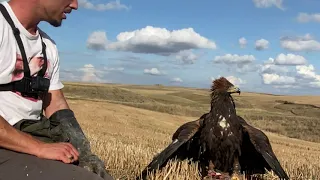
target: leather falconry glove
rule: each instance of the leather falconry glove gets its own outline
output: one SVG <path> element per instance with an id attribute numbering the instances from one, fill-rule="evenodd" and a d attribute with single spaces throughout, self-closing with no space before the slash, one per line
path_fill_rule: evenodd
<path id="1" fill-rule="evenodd" d="M 84 168 L 92 172 L 97 174 L 101 177 L 109 180 L 113 179 L 108 173 L 105 168 L 104 162 L 97 156 L 91 152 L 90 142 L 88 140 L 84 134 L 79 124 L 76 119 L 73 111 L 69 109 L 64 109 L 56 111 L 54 114 L 53 113 L 49 119 L 51 119 L 54 121 L 58 121 L 59 123 L 60 129 L 62 132 L 61 136 L 63 137 L 67 137 L 67 141 L 70 143 L 78 150 L 79 154 L 79 166 Z"/>

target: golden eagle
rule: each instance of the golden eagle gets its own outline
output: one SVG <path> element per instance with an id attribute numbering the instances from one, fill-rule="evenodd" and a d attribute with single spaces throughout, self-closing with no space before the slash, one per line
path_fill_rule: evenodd
<path id="1" fill-rule="evenodd" d="M 241 179 L 241 172 L 245 172 L 248 177 L 253 174 L 262 174 L 266 173 L 265 168 L 269 171 L 273 170 L 277 174 L 279 178 L 289 180 L 288 176 L 281 166 L 271 147 L 268 137 L 261 131 L 251 126 L 242 118 L 236 114 L 235 105 L 231 93 L 240 93 L 240 89 L 236 87 L 225 78 L 222 77 L 214 81 L 211 90 L 211 108 L 210 112 L 203 115 L 198 119 L 181 125 L 172 136 L 172 142 L 161 152 L 156 156 L 153 159 L 137 178 L 146 179 L 147 173 L 163 167 L 167 164 L 168 160 L 176 158 L 181 160 L 188 159 L 200 162 L 200 171 L 203 177 L 209 176 L 216 177 L 215 169 L 226 173 L 234 179 Z M 208 170 L 204 169 L 209 166 Z"/>

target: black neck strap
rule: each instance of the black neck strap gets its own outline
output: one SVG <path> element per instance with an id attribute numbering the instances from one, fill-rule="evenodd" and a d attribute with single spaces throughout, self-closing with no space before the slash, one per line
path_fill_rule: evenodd
<path id="1" fill-rule="evenodd" d="M 17 42 L 23 59 L 24 75 L 24 77 L 26 77 L 30 78 L 31 76 L 30 69 L 28 63 L 26 54 L 24 48 L 23 43 L 20 37 L 20 32 L 18 28 L 16 28 L 12 20 L 5 7 L 0 2 L 0 10 L 12 29 Z M 38 71 L 38 76 L 44 77 L 47 67 L 47 62 L 46 47 L 45 43 L 43 41 L 41 34 L 39 33 L 42 43 L 42 50 L 44 61 L 44 63 L 42 68 L 39 73 Z"/>

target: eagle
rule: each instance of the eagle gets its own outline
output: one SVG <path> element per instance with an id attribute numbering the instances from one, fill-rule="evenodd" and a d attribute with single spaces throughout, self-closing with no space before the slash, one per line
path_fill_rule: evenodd
<path id="1" fill-rule="evenodd" d="M 174 159 L 183 160 L 188 159 L 195 162 L 200 162 L 199 170 L 203 178 L 207 177 L 211 178 L 215 178 L 219 175 L 218 171 L 225 173 L 233 180 L 241 180 L 243 171 L 247 178 L 254 174 L 265 174 L 266 170 L 273 171 L 280 179 L 289 180 L 288 176 L 282 167 L 274 152 L 267 136 L 260 130 L 248 124 L 241 116 L 237 115 L 234 101 L 231 94 L 236 93 L 241 93 L 240 89 L 231 83 L 225 77 L 221 77 L 214 80 L 211 87 L 211 108 L 209 112 L 204 114 L 196 120 L 190 121 L 182 125 L 176 130 L 172 136 L 172 142 L 156 156 L 151 161 L 136 178 L 137 180 L 142 179 L 146 179 L 148 173 L 166 166 L 167 162 Z"/>

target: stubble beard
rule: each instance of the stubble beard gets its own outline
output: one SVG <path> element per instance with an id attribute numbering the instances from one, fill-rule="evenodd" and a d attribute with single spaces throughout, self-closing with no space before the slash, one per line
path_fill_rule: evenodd
<path id="1" fill-rule="evenodd" d="M 51 20 L 47 22 L 54 27 L 60 27 L 62 24 L 62 20 Z"/>

